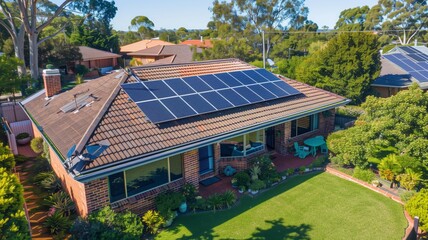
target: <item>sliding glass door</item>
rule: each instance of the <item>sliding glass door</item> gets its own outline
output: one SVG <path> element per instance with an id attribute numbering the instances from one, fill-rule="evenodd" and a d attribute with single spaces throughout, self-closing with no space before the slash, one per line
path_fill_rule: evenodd
<path id="1" fill-rule="evenodd" d="M 202 174 L 212 171 L 213 171 L 214 167 L 214 155 L 213 146 L 211 145 L 205 147 L 199 148 L 199 173 Z"/>

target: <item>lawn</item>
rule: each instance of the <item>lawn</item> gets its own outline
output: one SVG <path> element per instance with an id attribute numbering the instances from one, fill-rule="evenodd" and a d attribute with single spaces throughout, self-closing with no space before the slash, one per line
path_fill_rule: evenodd
<path id="1" fill-rule="evenodd" d="M 251 238 L 262 239 L 402 239 L 407 223 L 401 205 L 375 192 L 327 173 L 319 174 L 310 174 L 293 178 L 253 198 L 248 196 L 243 197 L 237 207 L 229 210 L 206 213 L 192 214 L 179 216 L 171 227 L 161 232 L 155 239 L 247 239 Z"/>

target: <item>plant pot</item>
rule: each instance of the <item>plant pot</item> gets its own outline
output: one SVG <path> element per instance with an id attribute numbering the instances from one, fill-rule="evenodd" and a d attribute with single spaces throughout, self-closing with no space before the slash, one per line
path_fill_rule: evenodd
<path id="1" fill-rule="evenodd" d="M 238 192 L 242 194 L 244 191 L 243 189 L 239 189 Z"/>
<path id="2" fill-rule="evenodd" d="M 251 194 L 255 195 L 256 194 L 260 191 L 258 190 L 251 190 Z"/>
<path id="3" fill-rule="evenodd" d="M 187 204 L 188 203 L 184 202 L 179 206 L 179 209 L 180 213 L 185 213 L 187 210 Z"/>
<path id="4" fill-rule="evenodd" d="M 172 216 L 170 219 L 166 220 L 164 224 L 163 223 L 163 227 L 166 227 L 164 228 L 171 226 L 174 219 Z"/>
<path id="5" fill-rule="evenodd" d="M 16 138 L 16 142 L 20 145 L 24 145 L 29 143 L 31 139 L 31 137 L 25 137 L 27 138 L 17 139 Z"/>
<path id="6" fill-rule="evenodd" d="M 283 176 L 281 177 L 283 181 L 284 180 L 288 177 L 286 176 Z"/>

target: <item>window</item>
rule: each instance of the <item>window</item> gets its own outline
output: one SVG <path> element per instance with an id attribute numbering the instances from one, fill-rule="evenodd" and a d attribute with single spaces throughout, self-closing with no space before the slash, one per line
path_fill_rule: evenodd
<path id="1" fill-rule="evenodd" d="M 265 131 L 263 129 L 244 135 L 230 139 L 224 141 L 220 143 L 221 157 L 236 157 L 249 155 L 260 151 L 264 150 L 264 135 Z"/>
<path id="2" fill-rule="evenodd" d="M 200 174 L 203 174 L 212 171 L 214 167 L 214 155 L 213 146 L 211 145 L 203 147 L 202 147 L 198 149 L 199 161 L 199 170 Z"/>
<path id="3" fill-rule="evenodd" d="M 108 177 L 110 197 L 110 202 L 114 202 L 125 198 L 148 190 L 170 182 L 179 179 L 183 177 L 183 167 L 182 154 L 176 155 L 169 158 L 162 159 L 133 169 L 111 175 Z"/>
<path id="4" fill-rule="evenodd" d="M 316 130 L 319 126 L 318 119 L 318 114 L 314 115 L 308 116 L 295 120 L 294 119 L 291 123 L 291 137 L 293 137 L 309 132 Z"/>

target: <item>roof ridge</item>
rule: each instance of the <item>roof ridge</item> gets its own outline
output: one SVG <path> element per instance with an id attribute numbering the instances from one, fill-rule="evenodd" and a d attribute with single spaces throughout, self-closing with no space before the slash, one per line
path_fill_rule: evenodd
<path id="1" fill-rule="evenodd" d="M 166 45 L 160 45 L 161 47 L 159 51 L 158 50 L 158 55 L 160 55 L 163 50 L 165 46 Z"/>
<path id="2" fill-rule="evenodd" d="M 87 143 L 96 129 L 98 125 L 116 97 L 118 94 L 121 88 L 121 84 L 126 80 L 128 75 L 127 75 L 125 71 L 122 71 L 123 75 L 109 96 L 107 100 L 101 108 L 87 129 L 83 135 L 82 139 L 76 144 L 76 149 L 79 153 L 83 151 L 84 147 Z M 116 77 L 120 74 L 122 73 L 119 73 Z"/>

